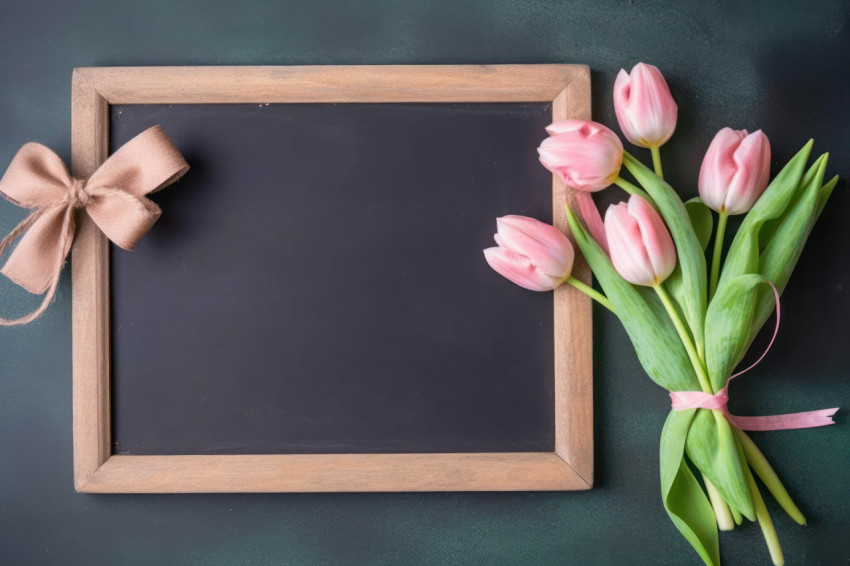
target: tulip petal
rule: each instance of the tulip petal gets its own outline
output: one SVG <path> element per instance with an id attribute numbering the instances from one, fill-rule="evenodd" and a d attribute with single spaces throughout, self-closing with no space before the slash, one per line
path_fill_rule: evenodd
<path id="1" fill-rule="evenodd" d="M 641 238 L 657 282 L 665 281 L 676 266 L 676 250 L 669 232 L 659 214 L 641 197 L 635 195 L 630 198 L 628 205 L 629 212 L 636 220 L 640 228 Z"/>
<path id="2" fill-rule="evenodd" d="M 631 283 L 639 285 L 652 285 L 655 281 L 655 275 L 643 244 L 640 227 L 636 219 L 630 214 L 626 202 L 608 207 L 605 217 L 605 227 L 610 253 L 611 260 L 616 270 L 625 279 Z"/>
<path id="3" fill-rule="evenodd" d="M 767 137 L 766 137 L 761 130 L 745 136 L 734 152 L 732 158 L 734 162 L 735 172 L 730 182 L 725 201 L 726 209 L 729 214 L 739 214 L 749 211 L 764 191 L 769 180 L 770 146 Z"/>
<path id="4" fill-rule="evenodd" d="M 629 74 L 623 69 L 621 69 L 615 81 L 613 96 L 616 116 L 622 132 L 626 138 L 632 143 L 636 145 L 640 145 L 640 136 L 637 130 L 631 122 L 630 115 L 627 111 L 630 95 L 630 86 L 631 80 Z"/>
<path id="5" fill-rule="evenodd" d="M 567 119 L 556 121 L 545 128 L 546 132 L 551 136 L 559 134 L 569 133 L 580 129 L 586 121 L 580 120 Z"/>
<path id="6" fill-rule="evenodd" d="M 768 139 L 761 130 L 748 134 L 746 130 L 735 131 L 730 128 L 723 128 L 715 136 L 704 157 L 699 176 L 699 187 L 701 198 L 712 209 L 730 214 L 740 214 L 750 210 L 766 188 L 769 178 L 770 156 L 770 147 Z"/>
<path id="7" fill-rule="evenodd" d="M 725 212 L 728 189 L 737 169 L 734 154 L 741 142 L 747 134 L 746 130 L 737 131 L 727 127 L 720 130 L 713 139 L 705 155 L 701 166 L 698 183 L 701 198 L 706 205 L 718 212 Z"/>
<path id="8" fill-rule="evenodd" d="M 656 67 L 639 62 L 632 71 L 631 95 L 629 101 L 631 110 L 630 115 L 632 122 L 639 130 L 642 141 L 650 146 L 659 146 L 664 144 L 672 135 L 675 128 L 677 115 L 677 106 L 673 100 L 668 86 L 662 74 Z"/>
<path id="9" fill-rule="evenodd" d="M 566 119 L 553 122 L 544 129 L 552 136 L 577 132 L 582 136 L 587 138 L 602 135 L 611 135 L 616 136 L 612 130 L 603 124 L 589 120 Z"/>
<path id="10" fill-rule="evenodd" d="M 559 279 L 569 276 L 574 260 L 574 251 L 571 244 L 565 235 L 551 225 L 527 217 L 512 215 L 497 219 L 498 233 L 497 243 L 501 246 L 526 257 L 542 272 Z"/>
<path id="11" fill-rule="evenodd" d="M 560 285 L 560 280 L 544 274 L 533 265 L 529 259 L 505 248 L 495 247 L 484 250 L 485 259 L 494 270 L 512 282 L 520 286 L 533 291 L 549 291 Z"/>
<path id="12" fill-rule="evenodd" d="M 565 120 L 553 124 L 547 129 L 556 133 L 542 141 L 538 149 L 540 162 L 562 180 L 568 186 L 578 190 L 595 191 L 608 187 L 617 178 L 622 164 L 623 149 L 620 140 L 611 130 L 600 124 L 591 121 Z"/>
<path id="13" fill-rule="evenodd" d="M 668 86 L 662 74 L 656 67 L 643 63 L 638 63 L 629 74 L 621 70 L 615 82 L 614 91 L 615 111 L 621 128 L 625 136 L 631 143 L 643 147 L 661 146 L 671 137 L 675 129 L 677 118 L 677 105 L 673 99 Z"/>

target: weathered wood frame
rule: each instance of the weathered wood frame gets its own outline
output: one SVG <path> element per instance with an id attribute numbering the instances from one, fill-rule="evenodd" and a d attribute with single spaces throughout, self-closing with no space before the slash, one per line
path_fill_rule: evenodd
<path id="1" fill-rule="evenodd" d="M 73 426 L 75 486 L 77 491 L 102 493 L 211 492 L 474 491 L 549 490 L 578 490 L 592 487 L 593 461 L 591 300 L 567 285 L 555 291 L 555 452 L 434 454 L 224 455 L 133 456 L 112 454 L 110 410 L 110 334 L 109 243 L 85 214 L 80 214 L 72 259 L 73 317 Z M 76 177 L 87 177 L 108 157 L 109 104 L 293 103 L 298 102 L 350 103 L 355 102 L 553 102 L 553 119 L 590 119 L 590 69 L 580 65 L 515 65 L 457 66 L 167 67 L 111 68 L 75 68 L 72 91 L 72 171 Z M 553 178 L 554 224 L 566 232 L 564 202 L 574 205 L 573 193 Z M 580 259 L 573 273 L 587 282 L 591 273 Z"/>

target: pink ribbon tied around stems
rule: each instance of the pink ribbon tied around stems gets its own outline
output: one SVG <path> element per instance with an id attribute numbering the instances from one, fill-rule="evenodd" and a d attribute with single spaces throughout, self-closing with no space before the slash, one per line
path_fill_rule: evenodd
<path id="1" fill-rule="evenodd" d="M 25 324 L 39 317 L 54 299 L 61 271 L 75 235 L 75 211 L 82 208 L 98 227 L 113 243 L 126 250 L 132 250 L 161 214 L 160 208 L 145 196 L 174 182 L 188 170 L 189 166 L 161 126 L 154 126 L 137 135 L 113 154 L 87 180 L 72 177 L 62 160 L 49 148 L 37 143 L 27 143 L 16 154 L 0 182 L 0 194 L 14 204 L 34 211 L 0 242 L 0 255 L 15 239 L 21 239 L 0 272 L 32 294 L 47 294 L 38 309 L 22 318 L 10 320 L 0 318 L 0 326 Z"/>
<path id="2" fill-rule="evenodd" d="M 778 291 L 770 280 L 765 279 L 773 291 L 776 304 L 776 324 L 773 335 L 769 344 L 758 360 L 745 369 L 731 376 L 722 389 L 714 394 L 698 391 L 670 392 L 673 411 L 680 411 L 699 408 L 722 411 L 729 422 L 738 429 L 752 431 L 768 431 L 810 428 L 835 424 L 831 417 L 837 412 L 838 408 L 777 415 L 744 417 L 730 414 L 727 407 L 728 399 L 728 386 L 730 381 L 753 368 L 760 363 L 772 346 L 778 333 L 780 321 L 780 303 Z"/>

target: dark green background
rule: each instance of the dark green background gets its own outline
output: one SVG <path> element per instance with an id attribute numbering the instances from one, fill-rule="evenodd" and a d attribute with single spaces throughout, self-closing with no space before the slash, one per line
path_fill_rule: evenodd
<path id="1" fill-rule="evenodd" d="M 73 66 L 160 65 L 513 63 L 572 62 L 589 64 L 593 71 L 593 117 L 615 127 L 610 93 L 617 70 L 643 60 L 661 67 L 680 106 L 679 127 L 664 155 L 667 177 L 685 193 L 693 195 L 699 162 L 714 132 L 721 127 L 764 128 L 773 145 L 774 170 L 811 136 L 818 151 L 834 151 L 829 172 L 850 176 L 850 5 L 846 2 L 764 2 L 747 7 L 715 2 L 430 2 L 422 0 L 386 2 L 16 2 L 4 1 L 0 13 L 0 163 L 4 168 L 23 142 L 44 142 L 67 160 L 70 152 L 70 79 Z M 101 496 L 75 494 L 72 485 L 70 296 L 66 272 L 56 303 L 42 319 L 28 326 L 0 330 L 0 554 L 5 564 L 694 564 L 699 562 L 668 520 L 659 502 L 657 445 L 669 398 L 644 376 L 617 320 L 597 311 L 595 321 L 596 489 L 580 493 Z M 732 409 L 747 415 L 850 405 L 850 310 L 848 261 L 850 198 L 842 181 L 815 231 L 786 293 L 780 341 L 763 364 L 732 387 Z M 840 412 L 839 426 L 823 429 L 753 434 L 810 520 L 807 528 L 798 527 L 771 505 L 789 564 L 846 564 L 850 558 L 850 428 Z M 768 564 L 769 560 L 757 526 L 750 525 L 721 537 L 725 564 Z M 3 314 L 14 314 L 36 303 L 4 280 L 0 285 Z M 0 202 L 0 231 L 6 233 L 25 215 L 22 209 Z"/>

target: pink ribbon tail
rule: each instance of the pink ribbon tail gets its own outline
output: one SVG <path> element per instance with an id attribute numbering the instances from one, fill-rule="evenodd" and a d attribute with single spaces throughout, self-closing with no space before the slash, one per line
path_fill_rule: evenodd
<path id="1" fill-rule="evenodd" d="M 827 409 L 804 412 L 776 415 L 744 417 L 733 415 L 727 410 L 728 396 L 728 390 L 725 386 L 721 391 L 713 395 L 703 392 L 694 391 L 676 392 L 670 392 L 673 411 L 679 411 L 699 408 L 713 410 L 721 410 L 732 425 L 742 430 L 753 431 L 767 431 L 811 428 L 835 424 L 832 416 L 837 412 L 838 408 Z"/>
<path id="2" fill-rule="evenodd" d="M 832 416 L 837 412 L 838 408 L 827 409 L 804 412 L 776 415 L 744 417 L 732 415 L 726 409 L 725 414 L 730 423 L 738 429 L 750 431 L 768 431 L 812 428 L 835 424 Z"/>

